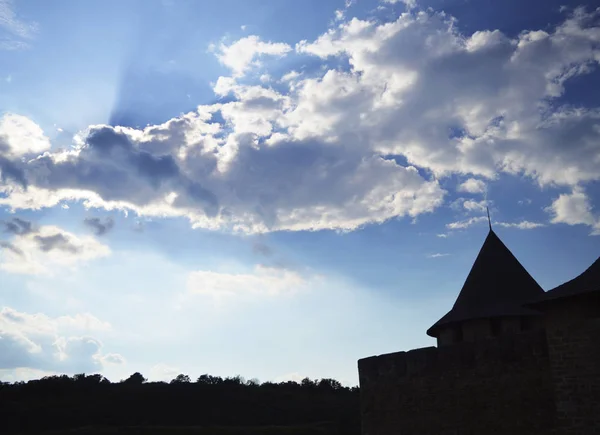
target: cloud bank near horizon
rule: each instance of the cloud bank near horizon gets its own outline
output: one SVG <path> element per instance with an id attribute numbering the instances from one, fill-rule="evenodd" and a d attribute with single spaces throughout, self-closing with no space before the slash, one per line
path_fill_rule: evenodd
<path id="1" fill-rule="evenodd" d="M 78 372 L 94 373 L 111 364 L 122 364 L 126 361 L 121 355 L 113 353 L 104 353 L 102 343 L 91 335 L 104 331 L 110 330 L 111 325 L 87 313 L 70 316 L 50 317 L 40 313 L 33 314 L 19 311 L 9 307 L 3 307 L 0 311 L 0 332 L 2 336 L 0 340 L 0 370 L 10 370 L 24 367 L 49 373 L 67 373 L 72 374 Z"/>

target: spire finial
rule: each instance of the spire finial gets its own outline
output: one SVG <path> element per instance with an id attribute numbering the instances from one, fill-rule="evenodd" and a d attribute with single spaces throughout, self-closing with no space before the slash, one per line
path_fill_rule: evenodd
<path id="1" fill-rule="evenodd" d="M 489 207 L 486 207 L 488 220 L 489 227 L 490 231 L 492 231 L 492 227 L 491 220 L 490 216 Z"/>

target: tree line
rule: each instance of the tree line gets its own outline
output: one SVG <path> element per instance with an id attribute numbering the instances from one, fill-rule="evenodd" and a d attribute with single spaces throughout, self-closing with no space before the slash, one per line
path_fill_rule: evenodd
<path id="1" fill-rule="evenodd" d="M 173 426 L 217 426 L 248 427 L 271 426 L 297 426 L 329 422 L 337 434 L 360 435 L 359 387 L 345 387 L 333 379 L 312 380 L 307 377 L 300 382 L 259 382 L 253 379 L 247 381 L 238 376 L 224 378 L 205 374 L 194 380 L 182 373 L 169 382 L 148 382 L 141 373 L 137 372 L 122 381 L 113 383 L 99 374 L 86 374 L 51 376 L 26 382 L 0 383 L 0 417 L 3 433 L 34 432 L 71 429 L 81 427 Z"/>

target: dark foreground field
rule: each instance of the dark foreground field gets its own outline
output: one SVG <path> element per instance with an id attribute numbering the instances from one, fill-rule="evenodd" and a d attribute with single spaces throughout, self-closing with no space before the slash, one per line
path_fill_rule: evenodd
<path id="1" fill-rule="evenodd" d="M 194 382 L 182 375 L 169 383 L 156 382 L 148 384 L 140 374 L 134 374 L 127 380 L 114 384 L 99 375 L 54 376 L 25 383 L 0 384 L 0 434 L 157 434 L 240 435 L 360 435 L 359 388 L 345 388 L 335 380 L 325 379 L 316 381 L 305 379 L 301 382 L 267 383 L 247 382 L 238 377 L 224 379 L 206 375 Z"/>
<path id="2" fill-rule="evenodd" d="M 39 435 L 117 435 L 190 435 L 335 435 L 339 433 L 334 424 L 329 423 L 321 424 L 291 427 L 281 426 L 237 427 L 192 427 L 160 426 L 148 427 L 138 426 L 132 427 L 106 428 L 88 427 L 68 430 L 44 432 Z"/>

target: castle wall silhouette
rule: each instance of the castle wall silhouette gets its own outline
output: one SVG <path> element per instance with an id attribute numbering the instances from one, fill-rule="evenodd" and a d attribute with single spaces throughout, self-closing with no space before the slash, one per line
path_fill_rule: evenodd
<path id="1" fill-rule="evenodd" d="M 543 290 L 491 229 L 452 309 L 428 330 L 427 334 L 437 339 L 437 346 L 370 357 L 358 361 L 361 399 L 362 435 L 483 435 L 600 434 L 600 257 L 579 276 L 547 292 Z"/>

